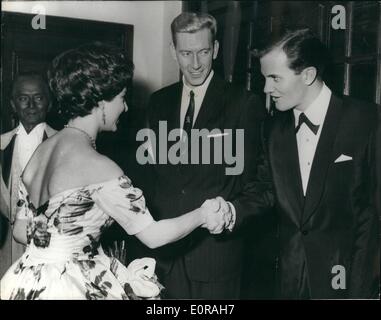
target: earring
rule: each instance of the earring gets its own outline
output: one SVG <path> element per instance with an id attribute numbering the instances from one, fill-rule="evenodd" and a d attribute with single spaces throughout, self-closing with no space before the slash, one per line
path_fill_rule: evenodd
<path id="1" fill-rule="evenodd" d="M 106 117 L 104 109 L 104 104 L 102 107 L 102 117 L 103 123 L 105 126 L 106 122 Z"/>

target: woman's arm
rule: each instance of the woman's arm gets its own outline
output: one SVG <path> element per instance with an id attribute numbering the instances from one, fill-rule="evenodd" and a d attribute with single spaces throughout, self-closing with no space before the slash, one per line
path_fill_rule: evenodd
<path id="1" fill-rule="evenodd" d="M 207 204 L 197 209 L 175 218 L 155 221 L 143 230 L 136 234 L 136 237 L 143 243 L 150 248 L 153 249 L 181 239 L 189 234 L 198 227 L 204 227 L 214 231 L 214 233 L 220 233 L 224 228 L 224 218 L 223 214 L 219 212 L 215 212 L 215 203 L 208 199 Z"/>

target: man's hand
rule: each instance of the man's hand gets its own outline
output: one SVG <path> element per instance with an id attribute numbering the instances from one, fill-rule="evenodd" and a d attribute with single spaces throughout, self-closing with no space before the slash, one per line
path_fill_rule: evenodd
<path id="1" fill-rule="evenodd" d="M 205 213 L 206 215 L 205 222 L 202 226 L 203 228 L 207 228 L 211 234 L 218 234 L 222 232 L 226 228 L 227 228 L 230 223 L 231 219 L 231 211 L 229 206 L 225 200 L 221 197 L 216 197 L 218 198 L 206 200 L 201 207 L 207 210 Z"/>
<path id="2" fill-rule="evenodd" d="M 220 206 L 220 210 L 218 211 L 222 212 L 225 224 L 224 229 L 228 228 L 232 220 L 232 213 L 231 209 L 229 205 L 222 197 L 219 196 L 215 199 L 219 202 Z"/>

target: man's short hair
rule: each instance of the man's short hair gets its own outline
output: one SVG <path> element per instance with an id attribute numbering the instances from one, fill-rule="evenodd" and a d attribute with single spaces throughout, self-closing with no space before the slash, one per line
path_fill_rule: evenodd
<path id="1" fill-rule="evenodd" d="M 48 83 L 47 76 L 42 73 L 34 71 L 30 71 L 26 72 L 21 72 L 17 74 L 16 74 L 15 78 L 12 83 L 11 90 L 11 97 L 13 100 L 14 92 L 16 85 L 21 78 L 25 78 L 36 79 L 40 80 L 44 85 L 44 87 L 46 90 L 49 99 L 50 97 L 50 91 Z"/>
<path id="2" fill-rule="evenodd" d="M 329 54 L 327 48 L 320 40 L 317 35 L 313 33 L 308 27 L 304 28 L 287 28 L 277 36 L 269 40 L 258 53 L 258 57 L 262 57 L 271 51 L 278 48 L 283 50 L 288 58 L 289 68 L 295 71 L 296 75 L 300 73 L 307 67 L 315 67 L 317 71 L 317 77 L 321 78 L 329 59 Z"/>
<path id="3" fill-rule="evenodd" d="M 212 42 L 216 41 L 217 27 L 217 23 L 215 18 L 209 14 L 203 13 L 187 12 L 183 12 L 175 18 L 171 24 L 171 30 L 172 38 L 174 46 L 176 46 L 176 33 L 194 33 L 200 30 L 205 29 L 210 29 L 212 37 Z"/>

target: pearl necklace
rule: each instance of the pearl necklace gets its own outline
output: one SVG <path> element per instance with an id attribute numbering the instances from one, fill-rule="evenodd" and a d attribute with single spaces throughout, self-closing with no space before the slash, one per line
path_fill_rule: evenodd
<path id="1" fill-rule="evenodd" d="M 90 136 L 87 132 L 79 128 L 67 125 L 63 126 L 66 128 L 68 128 L 75 129 L 85 134 L 89 140 L 91 144 L 91 145 L 96 151 L 96 143 L 94 138 Z"/>

